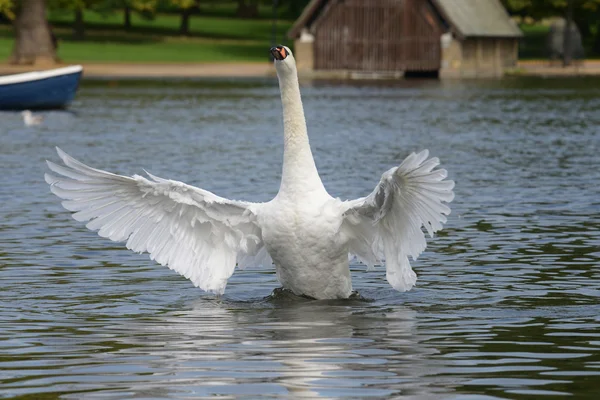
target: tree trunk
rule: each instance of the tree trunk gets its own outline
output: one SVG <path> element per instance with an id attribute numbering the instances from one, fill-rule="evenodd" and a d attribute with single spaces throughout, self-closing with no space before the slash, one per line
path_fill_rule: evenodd
<path id="1" fill-rule="evenodd" d="M 238 0 L 238 6 L 236 12 L 236 16 L 242 18 L 256 18 L 258 15 L 258 0 L 251 0 L 250 4 L 247 4 L 246 0 Z"/>
<path id="2" fill-rule="evenodd" d="M 56 55 L 56 49 L 52 39 L 52 34 L 46 18 L 46 0 L 22 0 L 18 14 L 14 22 L 15 38 L 15 44 L 9 62 L 13 64 L 52 64 L 58 61 Z"/>
<path id="3" fill-rule="evenodd" d="M 596 31 L 595 40 L 593 46 L 593 52 L 594 52 L 596 56 L 600 55 L 600 23 L 596 29 Z"/>
<path id="4" fill-rule="evenodd" d="M 126 30 L 130 30 L 132 26 L 131 21 L 131 10 L 129 6 L 125 6 L 124 9 L 124 26 Z"/>
<path id="5" fill-rule="evenodd" d="M 241 17 L 244 12 L 246 8 L 245 0 L 238 0 L 238 5 L 236 11 L 236 16 Z"/>
<path id="6" fill-rule="evenodd" d="M 567 10 L 566 15 L 566 19 L 564 35 L 563 56 L 563 66 L 566 67 L 571 64 L 572 56 L 572 34 L 571 29 L 573 21 L 573 4 L 572 0 L 568 0 Z"/>
<path id="7" fill-rule="evenodd" d="M 85 35 L 84 24 L 84 18 L 83 11 L 80 7 L 75 10 L 75 19 L 73 27 L 73 36 L 75 40 L 83 40 Z"/>
<path id="8" fill-rule="evenodd" d="M 189 36 L 189 27 L 190 17 L 192 13 L 192 8 L 183 8 L 181 14 L 181 22 L 179 31 L 181 35 Z"/>

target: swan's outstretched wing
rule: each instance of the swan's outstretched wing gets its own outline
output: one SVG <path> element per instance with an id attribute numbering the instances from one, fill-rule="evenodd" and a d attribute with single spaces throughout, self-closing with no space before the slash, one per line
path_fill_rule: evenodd
<path id="1" fill-rule="evenodd" d="M 118 242 L 127 241 L 126 247 L 137 252 L 148 252 L 151 258 L 191 280 L 195 286 L 207 291 L 219 294 L 223 293 L 228 279 L 232 274 L 237 263 L 242 267 L 254 264 L 271 264 L 270 258 L 263 245 L 261 230 L 257 222 L 255 211 L 258 204 L 230 200 L 217 196 L 210 192 L 176 181 L 163 179 L 149 174 L 150 180 L 137 175 L 127 177 L 92 168 L 76 160 L 57 148 L 58 154 L 66 166 L 61 166 L 48 161 L 48 166 L 56 175 L 44 175 L 53 193 L 66 201 L 61 202 L 66 209 L 76 212 L 72 216 L 79 221 L 88 221 L 87 228 L 98 231 L 99 235 Z"/>
<path id="2" fill-rule="evenodd" d="M 440 163 L 437 158 L 427 159 L 429 151 L 425 150 L 417 154 L 413 153 L 406 158 L 399 167 L 395 167 L 385 172 L 376 188 L 369 196 L 355 200 L 344 202 L 345 211 L 342 229 L 349 241 L 350 252 L 370 267 L 385 261 L 387 281 L 396 289 L 401 291 L 410 290 L 416 281 L 416 275 L 409 264 L 408 255 L 415 259 L 426 247 L 425 235 L 421 229 L 423 225 L 432 238 L 433 233 L 441 229 L 451 209 L 442 202 L 451 202 L 454 197 L 453 189 L 454 181 L 444 180 L 448 173 L 443 169 L 433 170 Z"/>

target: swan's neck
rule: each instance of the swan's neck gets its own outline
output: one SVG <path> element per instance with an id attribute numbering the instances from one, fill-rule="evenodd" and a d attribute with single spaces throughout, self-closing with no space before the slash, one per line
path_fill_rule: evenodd
<path id="1" fill-rule="evenodd" d="M 280 194 L 287 192 L 295 196 L 304 195 L 313 195 L 317 192 L 326 193 L 317 171 L 310 147 L 298 80 L 296 74 L 290 74 L 283 79 L 279 78 L 283 108 L 284 138 L 284 151 L 282 177 Z"/>

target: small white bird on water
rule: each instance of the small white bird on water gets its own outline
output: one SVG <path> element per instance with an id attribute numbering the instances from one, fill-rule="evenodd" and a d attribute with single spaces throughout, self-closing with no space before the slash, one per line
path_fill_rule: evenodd
<path id="1" fill-rule="evenodd" d="M 23 116 L 24 124 L 27 126 L 31 126 L 40 125 L 43 121 L 43 116 L 34 115 L 30 110 L 25 110 L 21 112 L 22 118 Z"/>
<path id="2" fill-rule="evenodd" d="M 294 58 L 289 48 L 279 45 L 271 49 L 278 77 L 283 107 L 284 135 L 283 169 L 279 193 L 267 203 L 253 203 L 225 199 L 205 190 L 176 181 L 159 178 L 148 173 L 149 179 L 136 175 L 129 177 L 117 175 L 84 165 L 57 148 L 65 167 L 48 161 L 48 167 L 59 176 L 45 174 L 53 193 L 66 200 L 61 204 L 79 221 L 88 221 L 87 227 L 114 241 L 126 241 L 127 248 L 137 252 L 148 252 L 151 258 L 191 280 L 194 286 L 221 295 L 237 264 L 241 268 L 255 265 L 275 265 L 278 279 L 283 286 L 297 294 L 319 299 L 348 298 L 352 293 L 348 254 L 353 254 L 370 267 L 385 262 L 388 282 L 398 291 L 410 290 L 416 281 L 416 275 L 411 268 L 408 257 L 416 258 L 427 246 L 422 226 L 431 235 L 441 229 L 451 209 L 443 202 L 452 202 L 454 181 L 445 180 L 447 173 L 442 169 L 433 170 L 440 163 L 437 158 L 428 158 L 428 150 L 409 155 L 400 165 L 385 172 L 375 190 L 368 196 L 348 202 L 329 196 L 321 181 L 310 148 Z"/>

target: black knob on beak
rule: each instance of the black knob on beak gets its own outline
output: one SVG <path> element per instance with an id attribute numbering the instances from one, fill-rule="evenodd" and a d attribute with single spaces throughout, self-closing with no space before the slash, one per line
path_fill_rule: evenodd
<path id="1" fill-rule="evenodd" d="M 276 46 L 271 48 L 270 51 L 274 59 L 280 61 L 284 60 L 288 55 L 288 53 L 284 46 L 279 45 L 281 46 Z"/>

